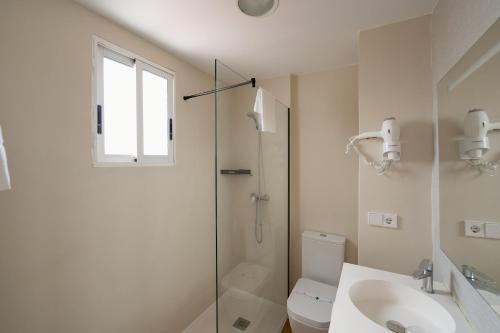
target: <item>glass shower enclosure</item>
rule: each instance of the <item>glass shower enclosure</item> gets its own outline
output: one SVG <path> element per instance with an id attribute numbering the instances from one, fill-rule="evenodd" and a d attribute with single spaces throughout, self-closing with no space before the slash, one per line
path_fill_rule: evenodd
<path id="1" fill-rule="evenodd" d="M 215 93 L 216 158 L 216 236 L 217 294 L 216 311 L 217 333 L 279 333 L 286 320 L 286 302 L 288 295 L 289 254 L 289 109 L 277 100 L 275 109 L 265 111 L 274 113 L 275 121 L 274 131 L 262 131 L 259 115 L 253 111 L 259 81 L 255 88 L 249 84 Z M 216 59 L 215 66 L 215 90 L 250 80 Z"/>

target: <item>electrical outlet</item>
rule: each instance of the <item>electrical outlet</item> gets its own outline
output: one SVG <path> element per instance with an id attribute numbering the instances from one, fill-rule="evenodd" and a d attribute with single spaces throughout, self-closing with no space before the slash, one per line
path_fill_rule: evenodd
<path id="1" fill-rule="evenodd" d="M 397 214 L 391 213 L 383 213 L 369 212 L 368 215 L 368 224 L 374 226 L 389 228 L 393 228 L 394 229 L 398 228 L 398 218 Z"/>
<path id="2" fill-rule="evenodd" d="M 485 238 L 496 239 L 500 239 L 500 223 L 491 221 L 477 220 L 464 220 L 465 235 L 466 237 Z"/>
<path id="3" fill-rule="evenodd" d="M 465 229 L 465 235 L 468 237 L 484 238 L 485 236 L 484 227 L 484 223 L 483 221 L 473 220 L 466 220 L 464 221 Z"/>
<path id="4" fill-rule="evenodd" d="M 398 218 L 397 214 L 389 213 L 384 213 L 383 216 L 383 225 L 384 227 L 397 229 L 398 227 Z"/>

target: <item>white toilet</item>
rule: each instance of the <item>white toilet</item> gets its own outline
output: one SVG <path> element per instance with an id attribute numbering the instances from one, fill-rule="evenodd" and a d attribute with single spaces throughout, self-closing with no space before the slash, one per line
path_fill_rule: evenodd
<path id="1" fill-rule="evenodd" d="M 327 332 L 330 325 L 330 321 L 333 303 L 335 299 L 338 284 L 344 260 L 345 237 L 336 235 L 309 231 L 304 231 L 302 235 L 302 277 L 297 282 L 287 301 L 287 310 L 291 328 L 293 333 L 312 333 Z"/>

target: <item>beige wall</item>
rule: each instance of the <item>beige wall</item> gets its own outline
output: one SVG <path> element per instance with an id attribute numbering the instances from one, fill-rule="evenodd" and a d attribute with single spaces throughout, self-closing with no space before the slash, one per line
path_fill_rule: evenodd
<path id="1" fill-rule="evenodd" d="M 291 76 L 285 76 L 281 77 L 258 81 L 257 85 L 260 86 L 270 92 L 283 104 L 289 108 L 291 104 L 291 93 L 292 95 L 291 86 Z"/>
<path id="2" fill-rule="evenodd" d="M 400 124 L 402 148 L 401 162 L 383 176 L 377 176 L 373 169 L 360 162 L 359 177 L 359 264 L 401 273 L 411 273 L 422 258 L 430 258 L 432 254 L 430 196 L 432 159 L 433 155 L 431 67 L 430 60 L 430 16 L 422 17 L 361 32 L 360 37 L 359 82 L 359 124 L 360 132 L 378 130 L 386 117 L 395 116 Z M 398 214 L 400 226 L 397 230 L 367 226 L 367 215 L 369 211 L 393 212 Z M 382 145 L 378 143 L 364 143 L 363 147 L 373 158 L 380 159 Z"/>
<path id="3" fill-rule="evenodd" d="M 357 82 L 357 66 L 352 66 L 336 70 L 294 77 L 292 81 L 292 149 L 291 153 L 292 169 L 292 214 L 291 221 L 292 235 L 291 239 L 292 247 L 292 287 L 301 272 L 301 234 L 303 230 L 313 230 L 339 234 L 347 237 L 346 262 L 357 263 L 357 215 L 358 173 L 357 158 L 353 156 L 345 156 L 344 151 L 348 138 L 358 131 Z"/>
<path id="4" fill-rule="evenodd" d="M 154 332 L 179 332 L 214 300 L 214 264 L 213 99 L 206 97 L 184 102 L 181 95 L 212 88 L 211 78 L 131 33 L 69 1 L 2 1 L 0 13 L 0 122 L 3 127 L 11 171 L 13 190 L 0 193 L 0 331 L 13 333 Z M 176 167 L 148 168 L 93 168 L 91 157 L 91 37 L 93 33 L 176 72 L 177 162 Z"/>
<path id="5" fill-rule="evenodd" d="M 3 2 L 0 14 L 0 70 L 0 123 L 3 127 L 13 180 L 13 191 L 0 193 L 0 332 L 178 332 L 214 300 L 214 232 L 212 98 L 206 97 L 185 102 L 180 98 L 183 94 L 212 88 L 211 78 L 140 38 L 71 2 L 60 0 Z M 356 263 L 359 238 L 359 263 L 408 274 L 421 259 L 431 254 L 430 213 L 430 165 L 432 158 L 430 43 L 429 16 L 362 32 L 360 36 L 359 91 L 359 131 L 378 129 L 384 116 L 396 115 L 402 127 L 402 163 L 386 176 L 376 177 L 372 168 L 359 166 L 359 205 L 357 209 L 358 184 L 356 156 L 344 156 L 344 146 L 349 136 L 358 131 L 357 96 L 357 67 L 268 81 L 263 86 L 292 107 L 292 285 L 300 273 L 300 232 L 309 229 L 344 234 L 348 237 L 347 261 Z M 91 162 L 90 98 L 91 38 L 93 33 L 177 72 L 177 166 L 170 168 L 93 168 Z M 476 33 L 471 33 L 464 17 L 498 17 L 498 6 L 492 10 L 491 5 L 475 6 L 467 1 L 440 0 L 433 17 L 433 76 L 436 83 L 492 20 L 473 20 Z M 366 226 L 366 213 L 372 210 L 397 212 L 401 218 L 399 231 Z M 379 152 L 379 146 L 369 146 L 369 153 Z"/>

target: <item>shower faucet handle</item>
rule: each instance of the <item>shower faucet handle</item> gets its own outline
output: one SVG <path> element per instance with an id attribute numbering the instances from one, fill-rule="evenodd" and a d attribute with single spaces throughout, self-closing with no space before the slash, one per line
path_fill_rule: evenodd
<path id="1" fill-rule="evenodd" d="M 256 193 L 251 193 L 250 197 L 253 203 L 254 202 L 264 201 L 268 201 L 270 200 L 270 196 L 268 194 L 260 195 Z"/>
<path id="2" fill-rule="evenodd" d="M 268 201 L 270 200 L 270 196 L 267 194 L 263 194 L 265 195 L 260 196 L 260 199 L 258 200 L 264 201 Z"/>

